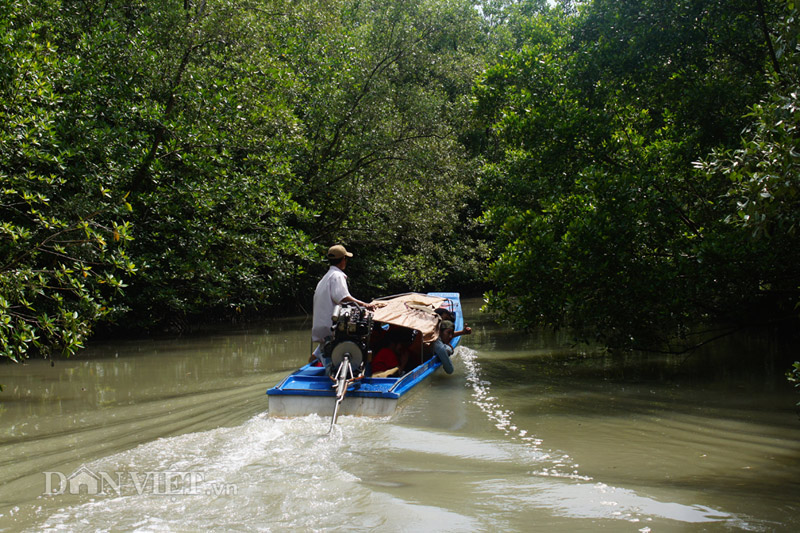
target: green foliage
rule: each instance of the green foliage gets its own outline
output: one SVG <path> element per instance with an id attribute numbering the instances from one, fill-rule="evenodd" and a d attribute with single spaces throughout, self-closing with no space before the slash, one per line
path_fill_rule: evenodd
<path id="1" fill-rule="evenodd" d="M 800 218 L 800 154 L 797 150 L 800 137 L 800 100 L 796 89 L 800 84 L 800 52 L 796 22 L 798 12 L 794 10 L 785 15 L 781 27 L 782 31 L 776 40 L 778 44 L 777 55 L 780 59 L 781 71 L 773 74 L 769 95 L 764 100 L 752 107 L 749 117 L 753 122 L 743 133 L 741 147 L 727 151 L 716 151 L 698 167 L 711 176 L 722 175 L 729 183 L 728 197 L 735 202 L 735 213 L 726 220 L 751 230 L 754 238 L 777 239 L 783 236 L 793 238 L 798 234 Z"/>
<path id="2" fill-rule="evenodd" d="M 776 41 L 780 72 L 773 72 L 768 95 L 752 108 L 749 117 L 753 122 L 743 133 L 740 146 L 731 150 L 716 150 L 696 166 L 711 180 L 719 180 L 727 185 L 725 222 L 729 227 L 728 232 L 738 235 L 748 263 L 746 271 L 751 278 L 751 291 L 758 297 L 760 313 L 768 305 L 772 315 L 796 317 L 800 298 L 800 192 L 800 103 L 797 92 L 800 81 L 800 51 L 796 26 L 797 10 L 790 10 L 782 18 Z"/>
<path id="3" fill-rule="evenodd" d="M 491 257 L 489 305 L 521 327 L 542 324 L 573 327 L 583 337 L 625 347 L 655 344 L 666 336 L 682 336 L 701 321 L 737 323 L 797 314 L 798 279 L 797 32 L 794 7 L 782 1 L 664 2 L 657 0 L 532 1 L 410 0 L 330 0 L 323 2 L 216 0 L 212 2 L 113 0 L 101 3 L 17 0 L 3 4 L 0 20 L 0 337 L 5 355 L 17 360 L 33 353 L 75 352 L 99 322 L 137 328 L 263 311 L 275 305 L 307 303 L 324 264 L 317 259 L 330 244 L 341 241 L 357 252 L 349 272 L 359 297 L 444 286 L 477 288 Z"/>
<path id="4" fill-rule="evenodd" d="M 286 102 L 296 86 L 291 73 L 264 49 L 278 41 L 271 19 L 263 17 L 259 7 L 247 2 L 230 1 L 185 7 L 172 2 L 148 2 L 151 15 L 128 23 L 131 32 L 148 38 L 128 45 L 128 53 L 140 74 L 133 103 L 127 97 L 114 103 L 122 110 L 135 106 L 140 114 L 129 118 L 126 128 L 137 137 L 140 149 L 131 171 L 122 175 L 131 189 L 138 236 L 131 251 L 146 268 L 131 284 L 129 300 L 134 312 L 129 316 L 136 325 L 149 325 L 205 313 L 227 314 L 266 308 L 289 292 L 294 278 L 301 272 L 313 249 L 301 226 L 312 214 L 293 198 L 300 185 L 290 166 L 290 155 L 304 144 L 297 121 Z M 92 30 L 104 34 L 105 22 Z"/>
<path id="5" fill-rule="evenodd" d="M 116 319 L 114 327 L 159 328 L 170 322 L 180 327 L 197 316 L 218 317 L 263 311 L 271 306 L 308 301 L 316 279 L 319 253 L 335 241 L 345 242 L 360 254 L 355 274 L 365 292 L 440 286 L 449 278 L 467 282 L 477 279 L 487 251 L 477 240 L 478 229 L 471 221 L 479 205 L 471 187 L 475 169 L 460 141 L 471 114 L 467 97 L 474 76 L 481 70 L 485 27 L 471 1 L 449 0 L 291 2 L 287 0 L 190 2 L 113 0 L 101 3 L 19 1 L 3 4 L 0 76 L 0 174 L 2 181 L 0 232 L 0 334 L 7 355 L 15 359 L 55 348 L 74 354 L 97 324 Z"/>
<path id="6" fill-rule="evenodd" d="M 778 250 L 748 239 L 724 221 L 731 211 L 720 199 L 731 189 L 728 177 L 696 173 L 692 164 L 719 146 L 734 146 L 745 123 L 745 108 L 769 90 L 764 66 L 769 64 L 758 12 L 746 2 L 711 3 L 594 0 L 569 13 L 558 9 L 534 15 L 518 26 L 523 47 L 500 58 L 475 85 L 475 111 L 495 136 L 485 151 L 488 160 L 480 176 L 480 195 L 486 199 L 483 219 L 495 238 L 496 256 L 490 275 L 496 287 L 488 296 L 489 306 L 523 327 L 539 324 L 573 327 L 581 339 L 598 340 L 614 347 L 654 347 L 666 339 L 678 339 L 704 322 L 738 322 L 766 311 L 761 297 L 766 270 Z"/>
<path id="7" fill-rule="evenodd" d="M 787 372 L 786 376 L 788 380 L 795 383 L 795 388 L 800 388 L 800 362 L 794 362 L 792 369 Z M 798 402 L 797 406 L 800 406 L 800 402 Z"/>
<path id="8" fill-rule="evenodd" d="M 133 273 L 135 267 L 125 253 L 125 243 L 130 240 L 131 226 L 126 220 L 125 195 L 120 191 L 107 187 L 105 169 L 81 144 L 86 137 L 68 104 L 73 63 L 59 55 L 51 39 L 54 30 L 40 14 L 52 5 L 19 1 L 4 12 L 0 21 L 2 68 L 0 74 L 0 238 L 0 353 L 16 362 L 37 353 L 47 355 L 56 349 L 68 355 L 81 348 L 96 321 L 121 311 L 110 300 L 124 285 L 121 276 Z"/>
<path id="9" fill-rule="evenodd" d="M 301 91 L 296 100 L 295 114 L 301 122 L 307 142 L 292 163 L 305 185 L 297 199 L 317 213 L 313 239 L 321 243 L 344 242 L 359 255 L 353 266 L 354 292 L 381 293 L 442 285 L 447 275 L 475 279 L 478 255 L 468 258 L 470 248 L 478 247 L 473 233 L 456 233 L 464 226 L 465 214 L 474 198 L 471 188 L 474 163 L 468 159 L 459 139 L 469 117 L 467 95 L 473 78 L 480 69 L 480 20 L 470 2 L 419 0 L 404 1 L 374 0 L 363 2 L 330 2 L 325 9 L 300 7 L 286 24 L 302 34 L 297 41 L 289 41 L 286 54 Z M 317 277 L 321 267 L 309 273 Z"/>

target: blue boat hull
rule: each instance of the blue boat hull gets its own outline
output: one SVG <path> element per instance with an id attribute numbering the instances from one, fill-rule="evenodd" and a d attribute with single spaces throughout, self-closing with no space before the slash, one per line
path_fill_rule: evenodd
<path id="1" fill-rule="evenodd" d="M 365 377 L 351 385 L 339 409 L 339 415 L 370 416 L 387 416 L 392 414 L 400 402 L 443 365 L 436 356 L 398 378 L 389 377 L 381 378 Z M 269 412 L 271 416 L 284 417 L 305 416 L 311 414 L 330 416 L 334 409 L 336 396 L 332 381 L 325 373 L 323 368 L 309 365 L 304 366 L 286 377 L 275 386 L 266 391 L 269 398 Z M 459 293 L 429 293 L 429 294 L 447 299 L 456 316 L 455 330 L 463 329 L 463 320 Z M 460 337 L 455 337 L 451 343 L 453 347 L 457 347 Z"/>

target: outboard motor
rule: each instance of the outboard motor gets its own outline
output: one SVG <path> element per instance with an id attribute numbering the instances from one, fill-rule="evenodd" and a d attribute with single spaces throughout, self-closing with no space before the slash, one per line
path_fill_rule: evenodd
<path id="1" fill-rule="evenodd" d="M 331 424 L 331 430 L 336 421 L 339 407 L 345 396 L 349 383 L 363 377 L 368 353 L 369 338 L 373 324 L 373 313 L 353 302 L 347 302 L 335 307 L 332 316 L 332 339 L 324 345 L 324 355 L 332 360 L 332 365 L 330 371 L 331 378 L 335 381 L 336 395 L 336 403 Z"/>
<path id="2" fill-rule="evenodd" d="M 332 374 L 336 374 L 338 368 L 343 361 L 345 355 L 349 354 L 351 365 L 356 370 L 363 370 L 368 350 L 369 337 L 372 330 L 373 320 L 373 313 L 353 302 L 348 302 L 335 306 L 332 316 L 332 337 L 324 347 L 324 355 L 332 360 Z"/>

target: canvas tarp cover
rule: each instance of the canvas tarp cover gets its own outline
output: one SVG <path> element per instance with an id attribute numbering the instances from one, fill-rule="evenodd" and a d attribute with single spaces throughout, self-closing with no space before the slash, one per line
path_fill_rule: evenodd
<path id="1" fill-rule="evenodd" d="M 411 293 L 402 295 L 389 299 L 376 300 L 371 303 L 375 306 L 373 321 L 409 328 L 420 331 L 423 336 L 423 342 L 427 343 L 435 341 L 439 334 L 440 316 L 433 311 L 446 299 L 417 293 Z"/>

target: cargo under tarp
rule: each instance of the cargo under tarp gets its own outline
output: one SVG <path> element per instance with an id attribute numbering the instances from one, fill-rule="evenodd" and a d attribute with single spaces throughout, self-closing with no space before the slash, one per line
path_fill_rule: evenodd
<path id="1" fill-rule="evenodd" d="M 401 295 L 375 300 L 371 303 L 375 306 L 373 318 L 374 321 L 407 328 L 419 331 L 423 335 L 422 339 L 424 343 L 434 342 L 439 335 L 440 316 L 434 311 L 447 299 L 418 293 L 408 293 Z"/>

